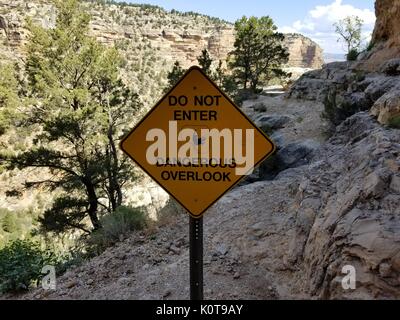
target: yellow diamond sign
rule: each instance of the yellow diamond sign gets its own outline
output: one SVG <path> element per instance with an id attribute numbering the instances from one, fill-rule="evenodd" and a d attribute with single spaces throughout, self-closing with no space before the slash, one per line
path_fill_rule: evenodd
<path id="1" fill-rule="evenodd" d="M 272 141 L 248 119 L 246 115 L 197 67 L 191 67 L 175 86 L 149 112 L 121 142 L 121 148 L 130 157 L 165 190 L 188 211 L 193 218 L 200 218 L 204 212 L 264 160 L 274 152 L 275 147 Z"/>

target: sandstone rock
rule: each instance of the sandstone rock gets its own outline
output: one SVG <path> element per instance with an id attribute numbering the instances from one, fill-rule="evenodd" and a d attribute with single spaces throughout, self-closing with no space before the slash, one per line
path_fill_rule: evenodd
<path id="1" fill-rule="evenodd" d="M 185 68 L 197 63 L 197 58 L 206 47 L 214 59 L 225 61 L 228 55 L 233 49 L 235 38 L 235 33 L 233 25 L 228 23 L 221 23 L 217 24 L 208 18 L 199 16 L 195 18 L 166 12 L 162 15 L 152 15 L 147 12 L 143 12 L 137 7 L 123 7 L 116 5 L 101 6 L 96 4 L 85 3 L 93 17 L 91 28 L 94 36 L 99 40 L 108 45 L 127 39 L 148 40 L 153 48 L 159 50 L 159 56 L 167 60 L 169 66 L 177 59 Z M 20 0 L 9 2 L 0 3 L 1 7 L 7 12 L 13 12 L 17 14 L 12 17 L 8 15 L 0 18 L 0 30 L 4 29 L 15 47 L 20 47 L 26 39 L 27 33 L 23 26 L 23 22 L 28 15 L 48 29 L 55 25 L 55 11 L 50 2 L 34 0 L 28 2 Z M 288 66 L 292 67 L 311 68 L 320 68 L 323 63 L 322 48 L 310 39 L 298 34 L 287 34 L 285 38 L 284 43 L 290 54 Z M 144 40 L 143 45 L 149 45 Z M 179 23 L 174 22 L 179 18 Z M 7 20 L 13 22 L 8 24 Z"/>
<path id="2" fill-rule="evenodd" d="M 400 117 L 400 98 L 399 91 L 400 76 L 396 76 L 393 70 L 397 70 L 400 63 L 400 59 L 393 59 L 384 64 L 381 69 L 384 74 L 369 73 L 355 69 L 354 65 L 347 62 L 343 62 L 327 64 L 320 70 L 307 73 L 301 77 L 299 81 L 291 88 L 287 94 L 288 98 L 315 100 L 324 103 L 328 100 L 334 102 L 337 109 L 336 114 L 332 115 L 339 122 L 348 116 L 360 111 L 365 111 L 371 109 L 371 114 L 377 117 L 379 122 L 383 124 L 389 124 L 391 120 Z"/>
<path id="3" fill-rule="evenodd" d="M 341 98 L 342 98 L 342 102 L 346 107 L 352 109 L 350 110 L 364 111 L 369 110 L 372 105 L 371 101 L 364 92 L 356 92 L 352 93 L 344 94 Z M 339 104 L 340 103 L 340 97 L 338 100 Z"/>
<path id="4" fill-rule="evenodd" d="M 366 178 L 364 186 L 364 193 L 366 197 L 381 197 L 384 193 L 386 185 L 385 181 L 379 172 L 374 172 L 369 175 Z"/>
<path id="5" fill-rule="evenodd" d="M 381 263 L 379 267 L 379 273 L 382 278 L 389 278 L 391 274 L 391 265 L 387 263 Z"/>
<path id="6" fill-rule="evenodd" d="M 294 168 L 290 168 L 282 171 L 275 177 L 276 180 L 280 180 L 282 179 L 287 180 L 296 181 L 296 177 L 301 176 L 302 176 L 307 167 L 309 166 L 305 165 L 298 167 Z M 297 192 L 299 185 L 295 183 L 292 184 L 294 185 L 289 185 L 290 190 L 288 191 L 292 191 Z"/>
<path id="7" fill-rule="evenodd" d="M 320 144 L 312 140 L 305 140 L 285 145 L 282 139 L 282 145 L 278 144 L 278 152 L 262 163 L 259 168 L 259 176 L 261 180 L 273 180 L 277 178 L 290 177 L 299 173 L 302 170 L 287 170 L 303 166 L 309 163 Z"/>
<path id="8" fill-rule="evenodd" d="M 365 89 L 365 93 L 369 99 L 373 101 L 374 102 L 378 100 L 380 98 L 387 93 L 388 93 L 399 85 L 400 78 L 398 77 L 393 77 L 379 76 L 377 77 L 373 77 L 373 78 L 369 86 Z"/>
<path id="9" fill-rule="evenodd" d="M 376 101 L 371 110 L 371 114 L 376 117 L 380 123 L 385 124 L 389 124 L 391 120 L 396 117 L 400 117 L 400 86 L 388 92 L 382 96 Z"/>
<path id="10" fill-rule="evenodd" d="M 308 72 L 301 76 L 299 80 L 292 86 L 286 95 L 287 97 L 297 99 L 314 100 L 323 102 L 330 89 L 338 85 L 343 86 L 354 76 L 349 69 L 351 67 L 351 63 L 347 62 L 334 62 L 323 65 L 322 69 Z"/>
<path id="11" fill-rule="evenodd" d="M 299 34 L 285 34 L 285 39 L 284 44 L 288 49 L 290 55 L 288 65 L 294 67 L 310 68 L 315 69 L 321 68 L 324 62 L 323 59 L 323 53 L 321 47 L 316 43 L 310 39 L 306 37 Z"/>
<path id="12" fill-rule="evenodd" d="M 290 89 L 287 94 L 287 97 L 295 99 L 302 99 L 319 101 L 323 101 L 331 85 L 331 81 L 319 79 L 312 78 L 308 78 L 307 73 L 301 77 Z"/>
<path id="13" fill-rule="evenodd" d="M 399 36 L 400 30 L 398 19 L 400 15 L 400 0 L 376 0 L 375 6 L 377 19 L 375 25 L 375 27 L 371 42 L 375 45 L 367 60 L 362 62 L 359 67 L 371 71 L 378 71 L 380 65 L 389 59 L 398 58 L 400 55 L 400 40 Z"/>
<path id="14" fill-rule="evenodd" d="M 277 147 L 278 149 L 282 148 L 285 144 L 285 140 L 283 134 L 278 131 L 277 131 L 270 135 L 270 137 L 271 139 Z"/>

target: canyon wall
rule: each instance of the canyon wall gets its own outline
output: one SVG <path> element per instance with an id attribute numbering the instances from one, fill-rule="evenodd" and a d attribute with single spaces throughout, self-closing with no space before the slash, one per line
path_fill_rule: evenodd
<path id="1" fill-rule="evenodd" d="M 371 42 L 373 46 L 364 59 L 360 64 L 360 68 L 370 71 L 377 71 L 382 64 L 389 59 L 400 58 L 400 0 L 376 0 L 375 5 L 376 15 L 377 19 Z"/>
<path id="2" fill-rule="evenodd" d="M 324 63 L 323 55 L 323 51 L 321 47 L 316 43 L 310 39 L 300 34 L 285 34 L 285 46 L 287 47 L 290 54 L 289 61 L 288 63 L 289 67 L 295 67 L 304 68 L 317 69 L 321 68 Z"/>
<path id="3" fill-rule="evenodd" d="M 146 46 L 156 51 L 156 55 L 163 58 L 165 66 L 171 66 L 174 61 L 178 60 L 184 67 L 188 67 L 196 63 L 201 51 L 206 48 L 215 60 L 225 60 L 228 54 L 233 48 L 235 35 L 233 25 L 218 19 L 196 14 L 183 14 L 176 12 L 168 12 L 160 8 L 154 7 L 124 6 L 112 4 L 105 5 L 94 3 L 86 3 L 92 16 L 91 31 L 98 40 L 106 44 L 118 43 L 124 52 L 132 49 L 132 42 Z M 27 32 L 24 26 L 26 16 L 32 17 L 37 22 L 46 27 L 52 27 L 55 22 L 55 11 L 49 1 L 27 1 L 15 0 L 11 2 L 7 0 L 0 0 L 0 39 L 3 44 L 0 53 L 11 59 L 23 55 L 23 44 L 27 37 Z M 311 68 L 320 68 L 323 63 L 322 49 L 313 41 L 299 34 L 286 34 L 285 45 L 291 54 L 288 67 Z"/>

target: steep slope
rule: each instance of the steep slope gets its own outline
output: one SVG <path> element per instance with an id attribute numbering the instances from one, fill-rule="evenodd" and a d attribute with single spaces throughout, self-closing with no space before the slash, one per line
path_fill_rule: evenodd
<path id="1" fill-rule="evenodd" d="M 377 0 L 375 3 L 376 15 L 377 19 L 371 42 L 373 44 L 373 48 L 367 55 L 367 59 L 360 64 L 360 68 L 370 71 L 377 71 L 380 65 L 387 60 L 395 58 L 400 58 L 400 0 Z"/>

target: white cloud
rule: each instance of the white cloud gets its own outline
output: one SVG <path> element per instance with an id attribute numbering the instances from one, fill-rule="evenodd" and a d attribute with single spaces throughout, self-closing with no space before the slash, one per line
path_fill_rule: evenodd
<path id="1" fill-rule="evenodd" d="M 366 24 L 374 24 L 375 20 L 375 14 L 371 10 L 367 9 L 362 9 L 356 8 L 350 5 L 343 4 L 343 0 L 335 0 L 332 4 L 325 6 L 316 6 L 316 8 L 310 11 L 310 17 L 314 19 L 326 19 L 332 22 L 335 22 L 346 17 L 346 16 L 353 15 L 360 17 Z"/>
<path id="2" fill-rule="evenodd" d="M 360 9 L 348 4 L 345 4 L 343 0 L 334 0 L 331 4 L 325 5 L 319 5 L 309 11 L 308 15 L 302 20 L 295 21 L 292 25 L 280 27 L 280 31 L 286 33 L 300 33 L 309 37 L 321 45 L 326 52 L 338 53 L 339 52 L 344 52 L 344 46 L 340 43 L 337 42 L 338 36 L 335 34 L 333 24 L 334 23 L 348 16 L 359 16 L 364 22 L 363 35 L 365 42 L 369 41 L 372 33 L 376 18 L 374 12 L 368 9 Z"/>
<path id="3" fill-rule="evenodd" d="M 315 27 L 315 23 L 307 21 L 302 22 L 302 21 L 299 20 L 293 23 L 293 25 L 294 29 L 299 30 L 303 30 L 314 31 Z"/>

